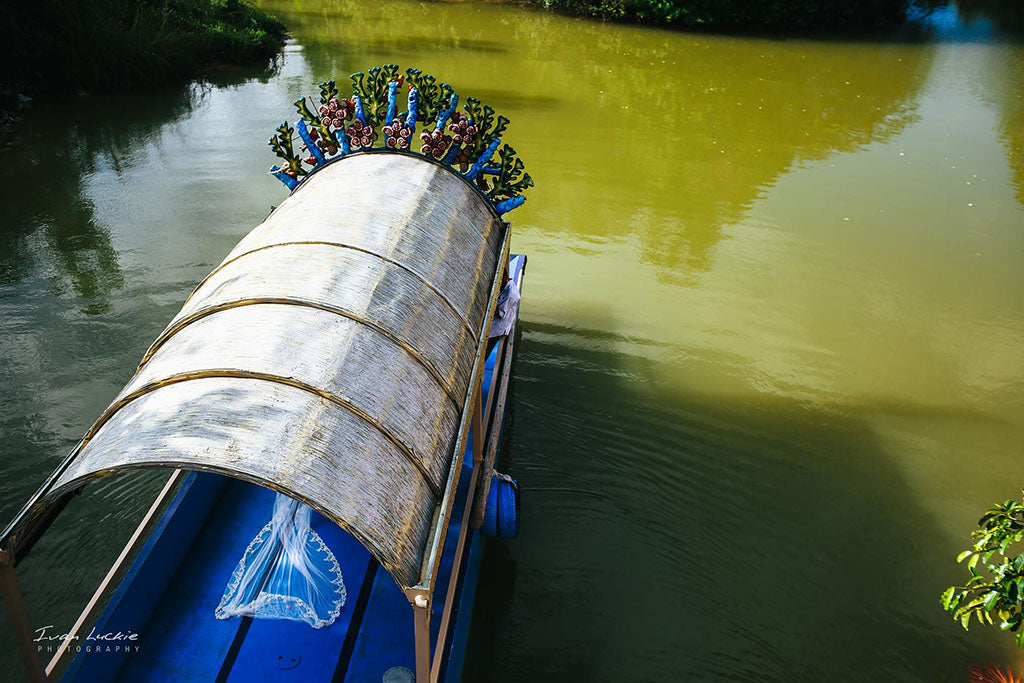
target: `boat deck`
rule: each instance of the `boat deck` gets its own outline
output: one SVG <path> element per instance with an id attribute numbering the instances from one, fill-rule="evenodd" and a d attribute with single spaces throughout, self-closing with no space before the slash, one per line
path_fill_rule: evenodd
<path id="1" fill-rule="evenodd" d="M 408 601 L 391 577 L 355 538 L 314 511 L 311 525 L 335 554 L 343 574 L 348 597 L 338 619 L 320 630 L 298 621 L 244 618 L 216 619 L 214 613 L 232 573 L 251 540 L 270 519 L 275 493 L 269 489 L 215 474 L 190 472 L 96 623 L 97 632 L 139 632 L 137 652 L 78 652 L 63 679 L 69 681 L 169 682 L 187 680 L 239 682 L 262 681 L 380 681 L 385 671 L 398 665 L 415 670 L 413 613 Z M 482 543 L 479 533 L 469 533 L 457 584 L 456 616 L 449 647 L 454 653 L 467 636 Z M 466 446 L 459 489 L 444 550 L 435 604 L 443 605 L 456 550 L 472 465 L 471 445 Z M 483 381 L 483 405 L 489 405 L 497 348 L 489 356 Z M 461 673 L 461 652 L 442 672 L 442 680 L 458 680 Z M 496 424 L 500 430 L 505 406 L 494 406 L 484 439 Z M 431 637 L 436 642 L 442 615 L 438 607 L 432 616 Z M 524 258 L 512 275 L 520 284 Z"/>

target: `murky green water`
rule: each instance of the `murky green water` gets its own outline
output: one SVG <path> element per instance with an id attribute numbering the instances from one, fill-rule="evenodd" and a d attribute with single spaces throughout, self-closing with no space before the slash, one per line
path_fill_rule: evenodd
<path id="1" fill-rule="evenodd" d="M 144 350 L 200 279 L 286 194 L 264 171 L 272 161 L 264 142 L 298 96 L 322 80 L 388 61 L 417 66 L 498 107 L 514 120 L 509 136 L 538 182 L 526 206 L 512 213 L 516 250 L 531 255 L 510 441 L 503 463 L 523 484 L 525 520 L 520 540 L 489 546 L 472 644 L 471 681 L 963 681 L 972 661 L 1024 665 L 1024 659 L 999 632 L 963 632 L 938 608 L 938 593 L 960 576 L 952 561 L 984 506 L 1015 494 L 1024 481 L 1024 50 L 984 22 L 942 28 L 936 40 L 833 42 L 722 37 L 584 22 L 504 5 L 395 2 L 267 2 L 294 31 L 295 41 L 270 73 L 222 72 L 207 86 L 130 96 L 85 98 L 34 107 L 0 158 L 0 515 L 9 518 L 130 376 Z M 145 507 L 157 480 L 137 476 L 116 478 L 75 503 L 23 567 L 33 617 L 38 624 L 69 625 Z M 0 668 L 15 672 L 16 658 L 6 625 L 0 629 Z"/>

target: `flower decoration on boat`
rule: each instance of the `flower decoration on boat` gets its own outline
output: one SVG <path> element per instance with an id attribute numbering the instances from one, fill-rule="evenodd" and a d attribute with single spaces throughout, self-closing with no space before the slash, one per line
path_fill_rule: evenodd
<path id="1" fill-rule="evenodd" d="M 389 148 L 408 149 L 412 138 L 413 127 L 406 123 L 407 114 L 399 114 L 390 125 L 385 125 L 382 129 L 385 135 L 385 146 Z"/>
<path id="2" fill-rule="evenodd" d="M 301 119 L 296 126 L 303 143 L 303 147 L 310 154 L 305 160 L 311 167 L 321 163 L 329 157 L 337 154 L 346 144 L 343 132 L 346 124 L 353 116 L 354 104 L 349 100 L 340 100 L 334 80 L 320 84 L 320 103 L 311 110 L 305 96 L 294 103 Z M 285 161 L 290 163 L 290 158 L 282 156 Z M 275 152 L 280 156 L 280 152 L 274 147 Z M 339 132 L 343 136 L 339 140 Z"/>
<path id="3" fill-rule="evenodd" d="M 474 98 L 468 96 L 460 112 L 458 95 L 449 84 L 436 82 L 435 77 L 410 68 L 400 75 L 398 65 L 388 64 L 351 75 L 353 93 L 350 99 L 342 99 L 334 81 L 321 82 L 318 103 L 305 96 L 294 102 L 300 119 L 293 127 L 284 121 L 270 142 L 271 149 L 283 160 L 270 171 L 290 188 L 296 187 L 302 178 L 323 164 L 352 153 L 364 151 L 393 151 L 420 155 L 446 165 L 472 182 L 493 204 L 500 214 L 520 206 L 526 200 L 522 193 L 534 183 L 513 148 L 501 140 L 510 120 Z M 397 112 L 400 89 L 407 89 L 406 112 Z"/>

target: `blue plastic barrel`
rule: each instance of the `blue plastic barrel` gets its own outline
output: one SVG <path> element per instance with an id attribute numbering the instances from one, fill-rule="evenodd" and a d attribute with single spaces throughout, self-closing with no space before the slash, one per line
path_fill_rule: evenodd
<path id="1" fill-rule="evenodd" d="M 514 538 L 518 536 L 519 530 L 519 496 L 517 482 L 508 476 L 496 472 L 491 476 L 490 487 L 481 532 L 488 536 L 506 538 Z"/>

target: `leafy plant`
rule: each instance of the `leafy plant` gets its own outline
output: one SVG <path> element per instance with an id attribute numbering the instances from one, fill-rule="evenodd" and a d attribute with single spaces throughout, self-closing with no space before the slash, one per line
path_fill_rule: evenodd
<path id="1" fill-rule="evenodd" d="M 786 30 L 811 28 L 841 30 L 863 27 L 898 25 L 904 18 L 908 0 L 861 0 L 857 2 L 846 0 L 799 0 L 754 2 L 750 0 L 528 0 L 560 11 L 604 19 L 633 21 L 644 23 L 690 26 L 743 27 L 767 27 Z M 943 0 L 930 0 L 945 5 Z"/>
<path id="2" fill-rule="evenodd" d="M 5 48 L 5 59 L 0 65 L 0 82 L 30 88 L 35 96 L 48 99 L 64 97 L 66 92 L 124 90 L 192 79 L 217 63 L 264 64 L 280 50 L 286 27 L 259 9 L 239 0 L 90 0 L 86 2 L 68 2 L 64 0 L 34 0 L 30 2 L 4 2 L 0 32 Z M 57 91 L 47 86 L 55 80 L 67 85 Z"/>
<path id="3" fill-rule="evenodd" d="M 978 528 L 971 533 L 975 541 L 972 548 L 961 552 L 957 557 L 957 562 L 966 562 L 970 577 L 965 584 L 948 588 L 940 598 L 941 605 L 967 630 L 973 615 L 982 624 L 994 625 L 998 618 L 1000 629 L 1016 633 L 1016 644 L 1024 648 L 1024 629 L 1020 628 L 1024 620 L 1024 552 L 1015 554 L 1011 549 L 1024 538 L 1024 503 L 1012 499 L 988 509 L 978 522 Z"/>

